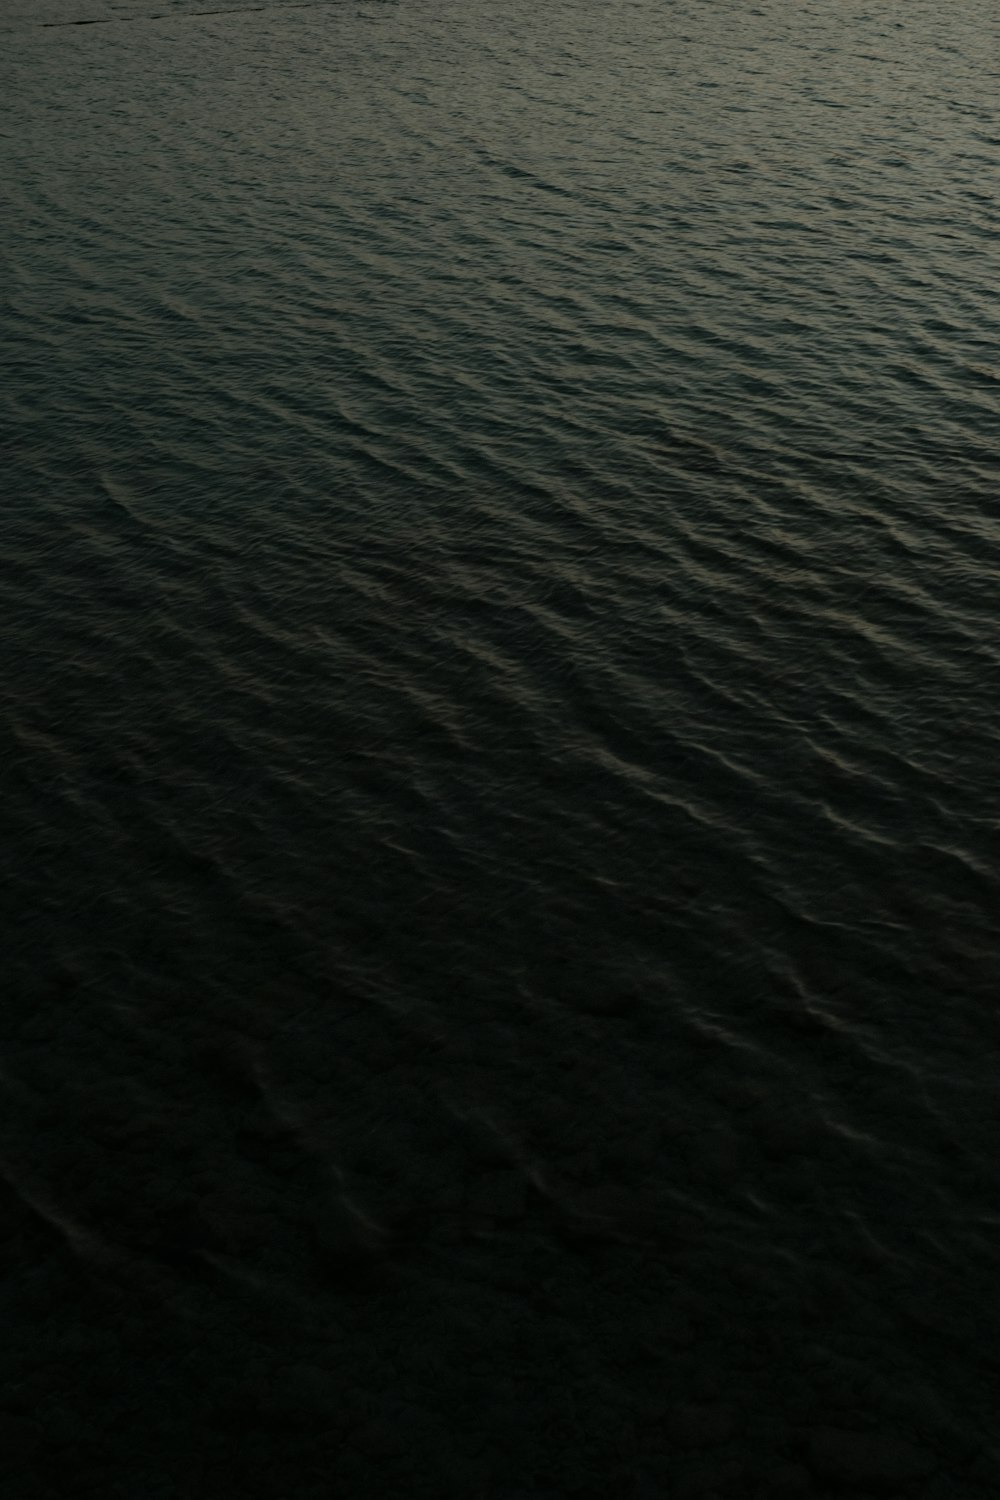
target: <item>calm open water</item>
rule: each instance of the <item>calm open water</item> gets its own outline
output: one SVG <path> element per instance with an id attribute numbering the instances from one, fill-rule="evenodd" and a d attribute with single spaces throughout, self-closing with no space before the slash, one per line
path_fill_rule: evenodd
<path id="1" fill-rule="evenodd" d="M 816 1496 L 994 1497 L 998 1493 L 1000 801 L 1000 355 L 1000 23 L 991 0 L 750 0 L 184 4 L 137 0 L 1 0 L 0 15 L 3 493 L 0 527 L 3 675 L 2 1335 L 0 1435 L 10 1500 L 385 1497 L 785 1500 Z"/>

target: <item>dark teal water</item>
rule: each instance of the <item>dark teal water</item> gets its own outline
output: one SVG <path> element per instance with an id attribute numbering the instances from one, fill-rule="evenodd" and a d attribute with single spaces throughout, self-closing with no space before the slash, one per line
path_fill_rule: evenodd
<path id="1" fill-rule="evenodd" d="M 0 1164 L 4 1191 L 0 1435 L 11 1497 L 586 1497 L 681 1500 L 997 1494 L 1000 797 L 998 22 L 987 0 L 940 3 L 408 3 L 211 5 L 2 0 L 0 14 L 3 774 Z"/>

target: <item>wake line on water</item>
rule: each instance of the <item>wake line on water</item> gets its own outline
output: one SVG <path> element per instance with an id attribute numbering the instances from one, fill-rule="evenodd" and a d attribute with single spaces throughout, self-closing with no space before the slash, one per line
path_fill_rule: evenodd
<path id="1" fill-rule="evenodd" d="M 162 19 L 182 19 L 227 14 L 262 12 L 273 10 L 283 11 L 301 8 L 328 8 L 341 5 L 344 0 L 288 0 L 288 3 L 276 5 L 246 5 L 185 12 L 165 12 L 145 13 L 133 16 L 118 16 L 98 18 L 82 18 L 64 21 L 37 23 L 40 28 L 50 29 L 107 24 L 125 24 Z"/>

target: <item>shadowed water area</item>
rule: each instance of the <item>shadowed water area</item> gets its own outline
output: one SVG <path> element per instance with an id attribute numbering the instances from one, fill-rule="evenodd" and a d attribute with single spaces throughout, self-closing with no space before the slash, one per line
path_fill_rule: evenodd
<path id="1" fill-rule="evenodd" d="M 9 1500 L 312 1500 L 376 1496 L 471 1500 L 773 1500 L 995 1497 L 999 1487 L 998 1104 L 1000 387 L 1000 24 L 989 0 L 809 3 L 416 0 L 247 6 L 0 0 L 2 871 L 0 1445 Z"/>

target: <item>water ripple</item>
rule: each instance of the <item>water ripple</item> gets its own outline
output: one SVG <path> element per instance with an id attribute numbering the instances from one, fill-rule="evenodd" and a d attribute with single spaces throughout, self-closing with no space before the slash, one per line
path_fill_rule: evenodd
<path id="1" fill-rule="evenodd" d="M 934 1450 L 939 1495 L 987 1492 L 969 1457 L 989 1429 L 996 1056 L 998 418 L 995 87 L 986 4 L 825 6 L 515 4 L 486 20 L 474 5 L 304 3 L 223 8 L 6 0 L 0 78 L 6 284 L 0 543 L 7 741 L 5 1093 L 13 1107 L 0 1152 L 25 1264 L 64 1253 L 200 1334 L 223 1420 L 308 1432 L 296 1404 L 342 1409 L 387 1494 L 461 1450 L 463 1493 L 507 1493 L 507 1482 L 580 1493 L 598 1471 L 606 1489 L 775 1494 L 802 1458 L 821 1487 L 891 1488 L 891 1473 L 848 1474 L 812 1428 L 901 1426 Z M 657 1456 L 649 1391 L 691 1389 L 730 1469 Z M 451 1425 L 378 1429 L 385 1359 L 415 1408 L 431 1393 Z M 350 1390 L 308 1341 L 340 1349 L 351 1318 L 362 1331 Z M 521 1388 L 476 1365 L 484 1340 L 509 1338 Z M 486 1458 L 463 1438 L 494 1405 L 509 1442 Z M 169 1375 L 182 1425 L 203 1419 L 180 1351 Z M 236 1339 L 251 1371 L 253 1421 L 225 1382 Z M 199 1487 L 165 1437 L 159 1469 L 181 1494 Z M 878 1371 L 884 1384 L 861 1422 L 846 1397 Z M 551 1426 L 580 1444 L 522 1433 L 567 1392 Z M 96 1367 L 122 1385 L 113 1339 Z M 767 1397 L 747 1421 L 749 1367 Z M 129 1448 L 128 1492 L 150 1488 Z"/>

